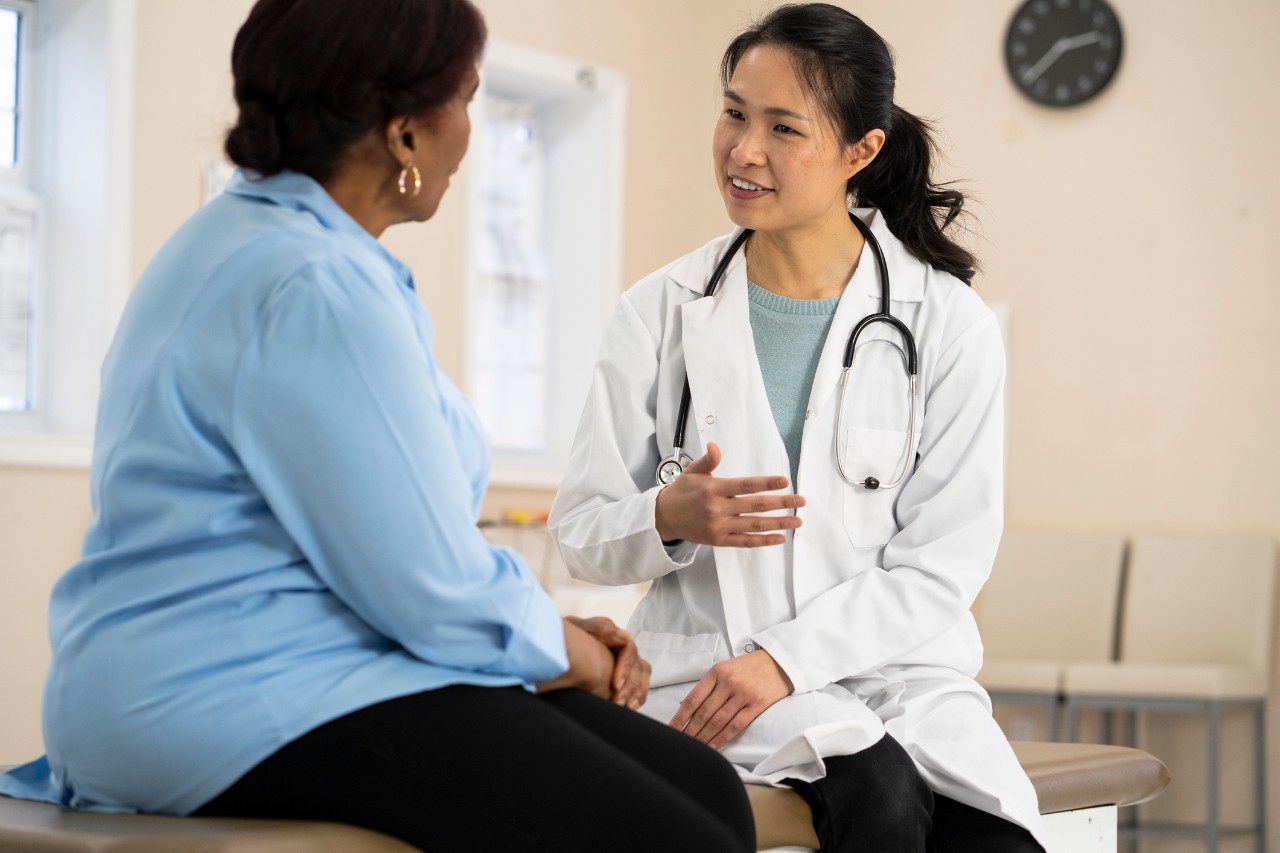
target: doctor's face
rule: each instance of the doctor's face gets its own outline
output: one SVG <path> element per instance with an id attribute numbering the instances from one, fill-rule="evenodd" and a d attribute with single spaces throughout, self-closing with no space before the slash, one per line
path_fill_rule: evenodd
<path id="1" fill-rule="evenodd" d="M 762 232 L 801 231 L 821 226 L 835 217 L 845 217 L 846 182 L 858 169 L 851 147 L 841 145 L 833 124 L 797 77 L 788 52 L 775 46 L 758 46 L 744 52 L 724 93 L 722 109 L 713 136 L 713 159 L 717 180 L 729 216 L 735 224 Z"/>

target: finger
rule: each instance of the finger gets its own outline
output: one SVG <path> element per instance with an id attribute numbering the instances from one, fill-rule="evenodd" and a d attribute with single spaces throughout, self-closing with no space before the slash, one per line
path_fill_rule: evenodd
<path id="1" fill-rule="evenodd" d="M 637 707 L 647 691 L 647 676 L 637 659 L 636 664 L 629 669 L 617 694 L 617 703 L 626 707 Z"/>
<path id="2" fill-rule="evenodd" d="M 733 700 L 733 695 L 731 691 L 719 683 L 698 708 L 692 710 L 688 724 L 684 727 L 684 732 L 698 740 L 702 732 L 709 725 L 711 720 L 727 702 Z"/>
<path id="3" fill-rule="evenodd" d="M 729 697 L 725 703 L 712 715 L 701 729 L 693 735 L 695 739 L 708 745 L 718 738 L 725 728 L 740 712 L 745 703 L 740 696 L 735 695 Z"/>
<path id="4" fill-rule="evenodd" d="M 737 478 L 717 478 L 712 485 L 712 491 L 719 496 L 732 497 L 775 491 L 786 488 L 789 483 L 788 477 L 780 476 L 761 475 L 757 476 Z M 788 495 L 793 498 L 798 496 Z"/>
<path id="5" fill-rule="evenodd" d="M 608 617 L 600 616 L 585 617 L 569 616 L 565 618 L 586 631 L 598 637 L 607 635 L 619 629 L 617 625 Z"/>
<path id="6" fill-rule="evenodd" d="M 787 543 L 787 536 L 779 534 L 765 534 L 737 533 L 725 535 L 713 544 L 720 547 L 753 548 L 781 545 Z"/>
<path id="7" fill-rule="evenodd" d="M 805 506 L 806 500 L 802 496 L 794 495 L 777 495 L 756 494 L 749 496 L 729 496 L 729 500 L 724 504 L 731 514 L 740 515 L 771 512 L 779 510 L 796 509 Z"/>
<path id="8" fill-rule="evenodd" d="M 641 707 L 645 703 L 650 688 L 652 668 L 650 664 L 642 658 L 639 662 L 639 676 L 636 682 L 636 691 L 634 696 L 628 704 L 633 710 Z"/>
<path id="9" fill-rule="evenodd" d="M 624 646 L 632 641 L 632 635 L 624 629 L 619 627 L 610 619 L 606 617 L 597 617 L 585 618 L 572 616 L 565 618 L 592 636 L 610 649 L 615 650 Z"/>
<path id="10" fill-rule="evenodd" d="M 613 686 L 615 690 L 621 690 L 622 686 L 630 673 L 637 665 L 639 659 L 638 650 L 634 643 L 630 643 L 621 647 L 616 654 L 613 678 Z"/>
<path id="11" fill-rule="evenodd" d="M 719 750 L 741 734 L 759 715 L 761 711 L 749 705 L 743 705 L 731 720 L 727 722 L 715 737 L 706 742 L 711 748 Z"/>
<path id="12" fill-rule="evenodd" d="M 715 675 L 708 671 L 680 703 L 675 714 L 667 725 L 678 730 L 684 730 L 688 723 L 693 713 L 711 693 L 715 685 Z"/>
<path id="13" fill-rule="evenodd" d="M 721 452 L 717 444 L 712 442 L 708 444 L 706 453 L 691 463 L 684 469 L 684 473 L 692 473 L 710 475 L 719 466 L 721 459 Z"/>
<path id="14" fill-rule="evenodd" d="M 625 683 L 618 693 L 618 703 L 632 709 L 638 709 L 646 699 L 649 688 L 651 669 L 650 665 L 640 657 L 634 668 L 629 672 Z"/>
<path id="15" fill-rule="evenodd" d="M 803 520 L 795 516 L 753 516 L 749 515 L 732 517 L 722 522 L 721 535 L 736 534 L 765 534 L 777 531 L 786 531 L 796 529 L 803 525 Z"/>

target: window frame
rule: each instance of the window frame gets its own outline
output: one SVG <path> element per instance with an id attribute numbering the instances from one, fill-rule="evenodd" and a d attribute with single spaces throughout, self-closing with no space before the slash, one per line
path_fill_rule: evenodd
<path id="1" fill-rule="evenodd" d="M 0 178 L 0 193 L 29 192 L 37 199 L 34 306 L 34 408 L 28 412 L 0 413 L 0 465 L 88 468 L 98 390 L 98 372 L 129 291 L 132 220 L 134 56 L 136 0 L 98 0 L 87 4 L 71 0 L 0 0 L 7 7 L 31 4 L 25 30 L 26 79 L 20 81 L 19 97 L 28 99 L 25 111 L 19 106 L 19 161 L 26 188 Z"/>

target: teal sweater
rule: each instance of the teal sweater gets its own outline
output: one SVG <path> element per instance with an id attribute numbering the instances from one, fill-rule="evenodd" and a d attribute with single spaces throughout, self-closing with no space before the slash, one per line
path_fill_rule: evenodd
<path id="1" fill-rule="evenodd" d="M 758 359 L 772 413 L 788 455 L 793 489 L 797 477 L 805 415 L 815 371 L 840 298 L 805 300 L 783 297 L 748 281 L 751 327 Z"/>

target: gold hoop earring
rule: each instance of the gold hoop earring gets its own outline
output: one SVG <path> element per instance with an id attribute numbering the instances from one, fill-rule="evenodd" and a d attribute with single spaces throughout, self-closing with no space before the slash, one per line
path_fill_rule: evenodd
<path id="1" fill-rule="evenodd" d="M 416 197 L 420 192 L 421 188 L 421 176 L 416 166 L 412 162 L 403 166 L 398 178 L 398 190 L 401 195 L 406 195 L 412 198 Z M 412 191 L 409 190 L 408 184 L 410 173 L 412 174 Z"/>

